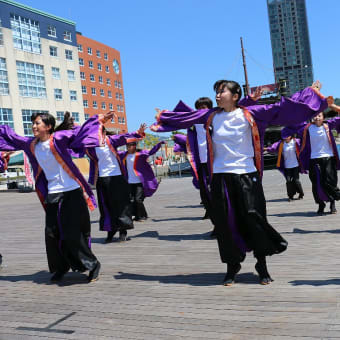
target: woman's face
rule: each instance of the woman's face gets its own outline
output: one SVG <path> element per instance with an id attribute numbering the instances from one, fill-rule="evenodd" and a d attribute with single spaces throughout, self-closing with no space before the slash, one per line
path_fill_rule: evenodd
<path id="1" fill-rule="evenodd" d="M 237 100 L 238 96 L 237 94 L 232 94 L 230 90 L 224 85 L 221 85 L 216 93 L 215 99 L 218 106 L 218 107 L 226 109 L 226 111 L 229 111 L 230 106 L 234 106 Z"/>
<path id="2" fill-rule="evenodd" d="M 313 123 L 318 126 L 321 126 L 322 125 L 324 121 L 324 117 L 323 112 L 321 112 L 312 119 L 312 123 Z"/>
<path id="3" fill-rule="evenodd" d="M 135 153 L 136 151 L 136 143 L 128 143 L 127 145 L 127 149 L 128 153 Z"/>
<path id="4" fill-rule="evenodd" d="M 291 141 L 292 137 L 290 136 L 286 138 L 284 138 L 284 140 L 287 144 L 288 143 Z"/>
<path id="5" fill-rule="evenodd" d="M 51 125 L 46 125 L 42 120 L 40 116 L 37 116 L 34 121 L 33 120 L 32 127 L 33 135 L 38 138 L 40 139 L 50 135 Z"/>

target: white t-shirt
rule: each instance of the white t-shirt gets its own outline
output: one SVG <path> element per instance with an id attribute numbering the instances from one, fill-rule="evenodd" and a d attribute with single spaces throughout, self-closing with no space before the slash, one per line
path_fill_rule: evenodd
<path id="1" fill-rule="evenodd" d="M 252 140 L 252 136 L 250 124 L 245 117 L 242 109 L 238 108 L 231 112 L 225 112 L 225 111 L 215 114 L 212 123 L 213 130 L 212 134 L 213 150 L 214 154 L 213 171 L 215 173 L 232 173 L 241 174 L 255 172 L 256 168 L 254 162 L 254 150 Z"/>
<path id="2" fill-rule="evenodd" d="M 330 145 L 328 137 L 325 129 L 323 125 L 319 127 L 314 124 L 312 124 L 309 128 L 310 141 L 311 145 L 311 159 L 327 157 L 330 157 L 334 155 L 331 145 Z"/>
<path id="3" fill-rule="evenodd" d="M 207 163 L 207 146 L 206 131 L 204 127 L 204 124 L 194 124 L 195 128 L 196 128 L 197 138 L 198 148 L 200 160 L 201 163 Z"/>
<path id="4" fill-rule="evenodd" d="M 96 147 L 95 149 L 98 160 L 99 176 L 100 177 L 116 176 L 121 175 L 121 172 L 120 167 L 118 161 L 116 157 L 111 151 L 108 145 L 105 142 L 105 145 L 100 147 Z"/>
<path id="5" fill-rule="evenodd" d="M 141 183 L 140 179 L 139 178 L 135 173 L 134 169 L 135 153 L 131 154 L 127 154 L 126 161 L 127 165 L 128 177 L 128 183 L 132 184 Z"/>
<path id="6" fill-rule="evenodd" d="M 284 163 L 284 167 L 287 168 L 293 168 L 298 166 L 299 165 L 298 162 L 296 155 L 296 141 L 292 138 L 289 143 L 284 142 L 283 151 Z"/>
<path id="7" fill-rule="evenodd" d="M 37 159 L 39 164 L 44 172 L 46 178 L 48 182 L 48 193 L 57 193 L 70 191 L 79 188 L 79 184 L 72 178 L 71 178 L 58 162 L 50 149 L 50 141 L 48 140 L 43 142 L 38 142 L 35 147 L 35 155 Z"/>

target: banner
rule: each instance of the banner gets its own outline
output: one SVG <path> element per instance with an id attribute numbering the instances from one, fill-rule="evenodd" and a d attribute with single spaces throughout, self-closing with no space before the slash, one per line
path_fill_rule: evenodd
<path id="1" fill-rule="evenodd" d="M 34 185 L 33 177 L 32 174 L 29 161 L 25 153 L 26 152 L 23 152 L 24 164 L 24 170 L 26 178 L 29 184 Z"/>

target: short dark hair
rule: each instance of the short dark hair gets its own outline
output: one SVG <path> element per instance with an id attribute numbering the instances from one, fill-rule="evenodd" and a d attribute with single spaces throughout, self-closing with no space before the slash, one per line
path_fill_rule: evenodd
<path id="1" fill-rule="evenodd" d="M 50 128 L 49 133 L 53 133 L 55 127 L 56 121 L 53 115 L 52 115 L 48 113 L 42 113 L 36 112 L 31 115 L 31 122 L 34 122 L 37 117 L 40 117 L 44 124 L 47 125 L 51 125 L 51 130 Z"/>
<path id="2" fill-rule="evenodd" d="M 195 103 L 195 107 L 197 110 L 201 108 L 203 106 L 207 106 L 209 110 L 210 109 L 213 107 L 213 103 L 211 99 L 207 97 L 201 97 L 197 99 Z"/>
<path id="3" fill-rule="evenodd" d="M 223 89 L 227 87 L 229 91 L 233 94 L 237 94 L 238 96 L 237 102 L 239 101 L 242 96 L 242 91 L 241 87 L 237 82 L 230 80 L 220 80 L 216 81 L 213 87 L 214 91 L 216 92 L 220 89 L 221 85 Z"/>

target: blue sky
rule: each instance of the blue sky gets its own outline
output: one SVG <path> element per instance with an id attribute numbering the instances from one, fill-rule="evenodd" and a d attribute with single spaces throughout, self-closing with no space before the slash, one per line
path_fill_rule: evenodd
<path id="1" fill-rule="evenodd" d="M 60 0 L 56 1 L 36 0 L 22 0 L 21 3 L 76 22 L 77 28 L 83 35 L 106 44 L 120 51 L 126 104 L 127 119 L 129 130 L 135 130 L 141 122 L 153 123 L 154 107 L 172 109 L 180 98 L 192 107 L 197 97 L 206 96 L 214 98 L 212 87 L 216 80 L 225 78 L 244 83 L 239 37 L 243 37 L 246 53 L 250 87 L 274 82 L 272 67 L 272 58 L 266 0 L 143 0 L 118 1 L 106 0 L 93 1 L 85 0 Z M 340 88 L 337 82 L 340 74 L 339 31 L 338 17 L 340 12 L 340 0 L 306 0 L 314 73 L 314 77 L 323 83 L 322 93 L 340 98 Z"/>

